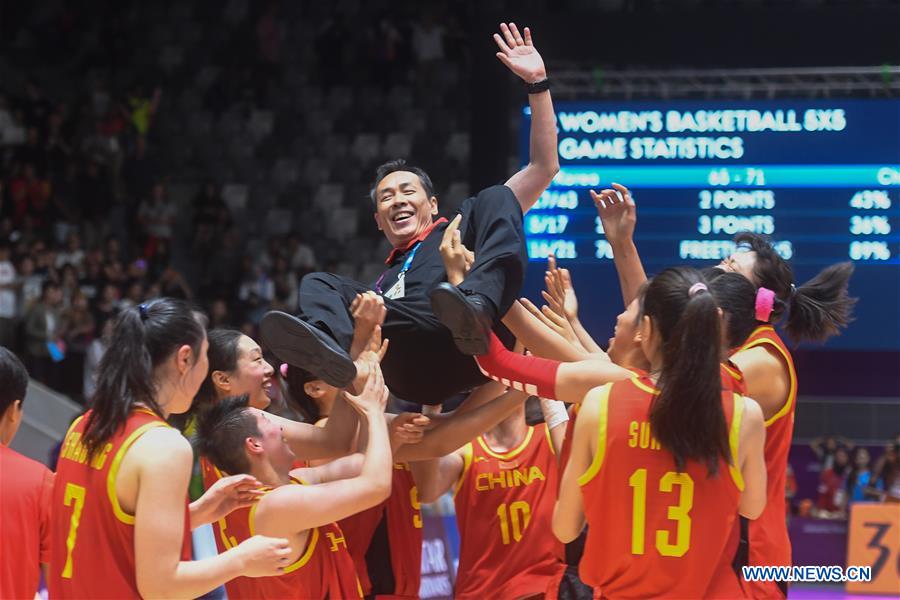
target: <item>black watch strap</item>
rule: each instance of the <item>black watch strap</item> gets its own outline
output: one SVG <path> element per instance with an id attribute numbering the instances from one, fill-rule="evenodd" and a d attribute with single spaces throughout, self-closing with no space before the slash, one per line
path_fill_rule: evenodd
<path id="1" fill-rule="evenodd" d="M 526 89 L 528 94 L 535 94 L 540 93 L 546 91 L 550 89 L 550 82 L 549 78 L 545 78 L 542 80 L 534 83 L 526 84 Z"/>

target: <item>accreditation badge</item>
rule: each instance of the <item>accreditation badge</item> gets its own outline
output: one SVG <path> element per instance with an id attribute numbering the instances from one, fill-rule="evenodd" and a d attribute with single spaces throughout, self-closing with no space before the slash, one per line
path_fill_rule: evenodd
<path id="1" fill-rule="evenodd" d="M 384 297 L 391 299 L 396 299 L 403 298 L 405 294 L 404 274 L 402 272 L 398 278 L 397 282 L 389 289 L 384 293 Z"/>

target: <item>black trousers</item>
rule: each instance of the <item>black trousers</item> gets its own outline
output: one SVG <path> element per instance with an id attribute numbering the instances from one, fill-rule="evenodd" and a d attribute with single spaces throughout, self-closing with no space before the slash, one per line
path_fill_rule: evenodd
<path id="1" fill-rule="evenodd" d="M 390 347 L 382 365 L 387 385 L 397 397 L 419 404 L 438 404 L 455 394 L 469 390 L 485 382 L 472 357 L 461 354 L 456 348 L 449 331 L 437 319 L 431 309 L 429 293 L 436 283 L 447 280 L 438 246 L 446 225 L 434 230 L 422 244 L 405 279 L 406 295 L 402 298 L 385 300 L 387 312 L 382 335 L 390 341 Z M 521 209 L 513 193 L 506 186 L 494 186 L 465 201 L 460 210 L 464 218 L 460 230 L 463 243 L 475 253 L 475 261 L 460 289 L 485 296 L 502 317 L 519 295 L 527 265 Z M 356 295 L 375 288 L 345 277 L 327 273 L 310 273 L 302 279 L 300 289 L 300 318 L 331 334 L 344 349 L 349 350 L 353 329 L 349 307 Z M 397 276 L 385 277 L 383 289 L 388 289 Z"/>

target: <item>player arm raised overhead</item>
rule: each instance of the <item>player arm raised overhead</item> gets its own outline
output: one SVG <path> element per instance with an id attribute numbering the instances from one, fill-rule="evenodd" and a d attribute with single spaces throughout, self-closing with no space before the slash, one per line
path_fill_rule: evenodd
<path id="1" fill-rule="evenodd" d="M 187 440 L 175 429 L 159 427 L 144 434 L 135 443 L 123 462 L 135 461 L 134 469 L 139 483 L 134 510 L 136 583 L 142 596 L 157 598 L 193 598 L 204 594 L 237 576 L 261 577 L 278 575 L 286 565 L 291 552 L 286 540 L 256 536 L 217 556 L 197 561 L 180 561 L 184 519 L 184 491 L 188 486 L 193 454 Z"/>
<path id="2" fill-rule="evenodd" d="M 373 363 L 364 390 L 357 396 L 347 394 L 347 399 L 361 415 L 367 427 L 367 441 L 365 455 L 359 475 L 354 477 L 330 481 L 316 485 L 293 485 L 281 486 L 264 497 L 257 508 L 255 520 L 261 531 L 299 532 L 336 521 L 371 507 L 383 501 L 391 494 L 392 458 L 384 412 L 389 392 L 385 386 L 380 367 Z"/>
<path id="3" fill-rule="evenodd" d="M 330 417 L 322 428 L 311 424 L 298 422 L 272 415 L 269 416 L 283 428 L 285 438 L 293 451 L 298 457 L 309 460 L 318 460 L 345 456 L 353 451 L 359 426 L 357 411 L 350 407 L 344 398 L 344 393 L 340 393 L 335 400 Z M 358 364 L 359 380 L 363 381 L 371 358 L 376 358 L 380 361 L 386 350 L 387 345 L 382 343 L 380 328 L 386 312 L 382 298 L 374 293 L 359 294 L 351 305 L 351 311 L 354 317 L 354 333 L 351 351 L 352 357 Z"/>
<path id="4" fill-rule="evenodd" d="M 515 194 L 524 213 L 530 209 L 550 184 L 559 170 L 556 119 L 549 89 L 528 95 L 531 112 L 529 163 L 505 183 Z M 546 69 L 542 58 L 534 46 L 530 29 L 525 27 L 522 35 L 514 23 L 501 23 L 501 33 L 493 35 L 499 49 L 495 56 L 527 84 L 537 83 L 547 79 Z"/>
<path id="5" fill-rule="evenodd" d="M 578 300 L 574 288 L 569 270 L 558 268 L 555 256 L 551 255 L 548 259 L 548 268 L 545 277 L 545 290 L 541 293 L 547 301 L 549 309 L 567 321 L 583 349 L 588 353 L 601 355 L 605 353 L 583 326 L 578 315 Z"/>
<path id="6" fill-rule="evenodd" d="M 591 190 L 591 195 L 597 209 L 607 240 L 612 247 L 614 262 L 619 277 L 623 303 L 626 308 L 637 295 L 641 287 L 647 279 L 641 260 L 633 240 L 636 223 L 636 207 L 630 191 L 624 186 L 614 182 L 611 189 L 604 189 L 599 194 Z"/>

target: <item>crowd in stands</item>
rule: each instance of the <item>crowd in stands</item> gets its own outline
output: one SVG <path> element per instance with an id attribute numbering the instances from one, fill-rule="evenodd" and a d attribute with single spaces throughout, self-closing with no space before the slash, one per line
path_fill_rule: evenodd
<path id="1" fill-rule="evenodd" d="M 7 74 L 0 89 L 0 343 L 19 352 L 33 377 L 81 401 L 92 393 L 92 374 L 104 349 L 104 332 L 118 309 L 161 295 L 188 298 L 208 312 L 212 326 L 229 325 L 251 333 L 267 309 L 295 310 L 300 278 L 311 270 L 335 270 L 365 278 L 384 252 L 365 197 L 373 166 L 387 155 L 421 155 L 426 164 L 452 146 L 456 160 L 438 162 L 437 175 L 465 179 L 467 139 L 457 132 L 466 121 L 466 107 L 457 100 L 420 94 L 418 89 L 445 90 L 457 84 L 466 55 L 454 12 L 415 16 L 409 7 L 355 7 L 318 14 L 316 6 L 230 1 L 224 8 L 224 27 L 203 28 L 212 7 L 190 2 L 162 15 L 167 9 L 148 5 L 96 8 L 64 6 L 43 13 L 20 6 L 8 15 L 23 26 L 1 43 L 0 73 Z M 39 62 L 30 70 L 3 58 L 28 56 Z M 440 114 L 440 124 L 421 135 L 432 114 Z M 463 195 L 457 182 L 453 197 Z"/>

